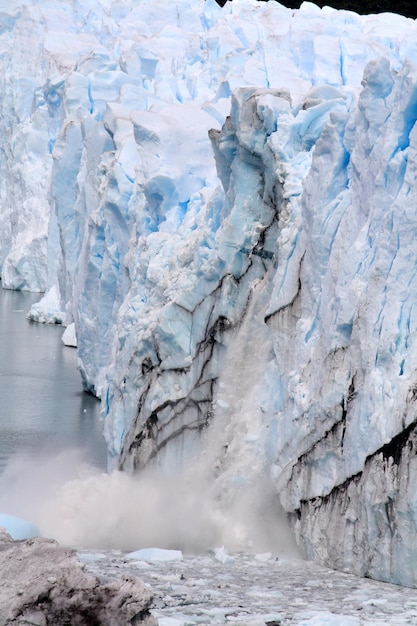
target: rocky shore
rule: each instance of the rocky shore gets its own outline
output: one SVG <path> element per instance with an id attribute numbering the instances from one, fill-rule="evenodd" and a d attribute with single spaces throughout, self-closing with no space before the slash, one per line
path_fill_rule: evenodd
<path id="1" fill-rule="evenodd" d="M 83 626 L 87 624 L 94 626 L 112 626 L 129 625 L 156 626 L 156 620 L 150 616 L 149 609 L 152 599 L 151 593 L 139 579 L 133 576 L 124 576 L 117 580 L 113 578 L 107 582 L 84 572 L 74 549 L 61 547 L 56 541 L 38 537 L 22 541 L 14 541 L 6 531 L 0 528 L 0 626 L 18 625 L 49 626 Z"/>

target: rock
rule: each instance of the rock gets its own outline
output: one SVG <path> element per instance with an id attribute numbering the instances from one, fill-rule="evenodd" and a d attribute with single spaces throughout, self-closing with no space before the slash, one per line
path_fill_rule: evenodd
<path id="1" fill-rule="evenodd" d="M 13 541 L 6 531 L 0 528 L 0 626 L 18 625 L 49 626 L 85 626 L 86 624 L 107 626 L 134 625 L 156 626 L 156 620 L 150 616 L 149 609 L 152 597 L 149 591 L 139 579 L 132 577 L 126 577 L 104 584 L 96 577 L 84 573 L 82 565 L 78 562 L 75 550 L 63 547 L 53 540 L 38 537 L 24 541 Z"/>

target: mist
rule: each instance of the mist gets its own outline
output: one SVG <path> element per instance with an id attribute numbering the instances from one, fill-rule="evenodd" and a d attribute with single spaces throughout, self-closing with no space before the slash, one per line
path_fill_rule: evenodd
<path id="1" fill-rule="evenodd" d="M 265 456 L 267 431 L 262 427 L 264 417 L 259 401 L 270 356 L 270 340 L 264 324 L 263 291 L 261 281 L 254 284 L 247 313 L 239 328 L 230 333 L 228 349 L 216 390 L 212 425 L 201 434 L 200 451 L 183 470 L 168 474 L 154 468 L 145 469 L 133 476 L 119 470 L 108 474 L 90 464 L 87 456 L 77 449 L 58 453 L 42 451 L 35 456 L 14 455 L 0 478 L 0 512 L 21 517 L 37 525 L 42 535 L 54 538 L 63 544 L 77 547 L 131 551 L 148 547 L 178 549 L 188 553 L 199 553 L 224 545 L 229 551 L 245 551 L 270 552 L 276 555 L 289 555 L 295 553 L 295 545 L 270 478 L 270 468 Z"/>
<path id="2" fill-rule="evenodd" d="M 221 545 L 232 551 L 250 550 L 271 552 L 277 554 L 288 551 L 290 534 L 276 500 L 264 480 L 237 491 L 232 497 L 218 492 L 213 477 L 193 466 L 180 473 L 169 476 L 155 470 L 147 470 L 134 477 L 119 471 L 107 474 L 88 464 L 81 451 L 65 451 L 42 460 L 38 457 L 18 455 L 11 460 L 0 478 L 0 512 L 21 517 L 36 524 L 43 536 L 54 538 L 63 544 L 77 547 L 129 551 L 147 547 L 179 549 L 187 553 L 199 553 Z"/>

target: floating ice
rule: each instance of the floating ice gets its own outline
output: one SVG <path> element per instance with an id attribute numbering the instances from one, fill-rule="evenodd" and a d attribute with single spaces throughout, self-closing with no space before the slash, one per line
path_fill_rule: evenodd
<path id="1" fill-rule="evenodd" d="M 14 540 L 19 540 L 28 539 L 42 535 L 36 525 L 29 521 L 9 514 L 0 513 L 0 526 L 6 530 Z"/>
<path id="2" fill-rule="evenodd" d="M 136 560 L 142 560 L 150 562 L 179 561 L 182 560 L 183 556 L 181 550 L 172 550 L 156 548 L 147 548 L 134 551 L 126 554 L 126 558 Z"/>
<path id="3" fill-rule="evenodd" d="M 226 564 L 233 563 L 235 559 L 230 555 L 229 554 L 227 550 L 224 546 L 220 546 L 222 547 L 216 548 L 214 550 L 214 555 L 216 560 L 224 564 Z"/>
<path id="4" fill-rule="evenodd" d="M 341 626 L 343 623 L 343 626 L 360 626 L 361 622 L 359 618 L 352 617 L 347 615 L 336 614 L 324 611 L 325 612 L 318 612 L 314 615 L 305 619 L 299 619 L 298 626 Z"/>
<path id="5" fill-rule="evenodd" d="M 54 284 L 47 292 L 39 302 L 33 304 L 27 316 L 31 320 L 43 323 L 58 324 L 62 324 L 65 319 L 65 314 L 60 309 L 60 300 L 59 293 L 56 286 Z"/>
<path id="6" fill-rule="evenodd" d="M 188 620 L 166 617 L 162 618 L 158 618 L 158 626 L 191 626 L 196 622 L 189 622 Z"/>
<path id="7" fill-rule="evenodd" d="M 72 323 L 67 326 L 62 336 L 62 341 L 66 346 L 73 347 L 77 347 L 77 341 L 75 327 L 75 325 L 76 324 Z"/>
<path id="8" fill-rule="evenodd" d="M 266 562 L 271 559 L 272 555 L 270 552 L 265 552 L 267 553 L 260 553 L 255 555 L 255 559 L 258 561 L 262 562 Z"/>

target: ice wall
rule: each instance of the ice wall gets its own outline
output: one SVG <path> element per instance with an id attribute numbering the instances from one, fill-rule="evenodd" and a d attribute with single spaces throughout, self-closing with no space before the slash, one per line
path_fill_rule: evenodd
<path id="1" fill-rule="evenodd" d="M 84 386 L 101 397 L 110 465 L 134 470 L 150 463 L 172 472 L 199 454 L 197 464 L 212 468 L 219 493 L 225 498 L 255 485 L 259 477 L 269 477 L 307 555 L 329 565 L 404 584 L 417 585 L 415 529 L 417 518 L 413 483 L 416 380 L 414 312 L 415 122 L 417 118 L 416 23 L 399 16 L 359 16 L 306 3 L 296 12 L 275 3 L 236 0 L 221 9 L 215 1 L 27 2 L 16 0 L 1 13 L 0 40 L 3 96 L 1 100 L 0 266 L 3 287 L 49 291 L 31 313 L 33 320 L 74 323 Z"/>

